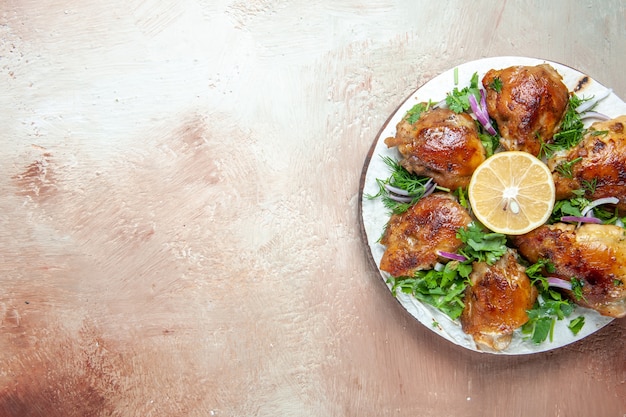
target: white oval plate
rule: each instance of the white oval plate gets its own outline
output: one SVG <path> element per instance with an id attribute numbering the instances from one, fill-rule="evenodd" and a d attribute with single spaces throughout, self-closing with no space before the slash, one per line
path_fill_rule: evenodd
<path id="1" fill-rule="evenodd" d="M 377 179 L 387 179 L 390 173 L 388 166 L 382 161 L 382 155 L 400 159 L 396 148 L 388 149 L 383 139 L 395 135 L 396 125 L 411 107 L 420 102 L 440 102 L 454 87 L 454 67 L 425 83 L 415 91 L 389 118 L 374 141 L 364 165 L 360 183 L 361 228 L 370 249 L 373 262 L 378 267 L 385 248 L 378 241 L 389 218 L 389 213 L 379 199 L 371 200 L 366 197 L 378 193 Z M 480 80 L 489 69 L 499 69 L 517 65 L 535 65 L 547 63 L 553 66 L 563 77 L 563 81 L 570 91 L 575 91 L 580 98 L 587 98 L 604 92 L 607 88 L 583 73 L 567 66 L 550 61 L 532 58 L 511 56 L 486 58 L 465 63 L 456 67 L 458 72 L 458 83 L 457 88 L 461 89 L 468 85 L 473 74 L 477 72 Z M 602 316 L 593 310 L 578 307 L 570 317 L 556 322 L 553 340 L 548 340 L 538 345 L 529 340 L 524 340 L 518 328 L 509 347 L 503 351 L 490 353 L 509 355 L 516 355 L 536 353 L 558 348 L 582 339 L 599 330 L 614 319 Z M 401 305 L 414 317 L 428 328 L 451 342 L 468 349 L 479 352 L 471 336 L 464 333 L 458 320 L 454 321 L 435 308 L 421 302 L 409 295 L 398 293 L 397 298 Z M 608 97 L 600 102 L 595 110 L 612 117 L 626 114 L 626 104 L 612 92 Z M 580 315 L 585 316 L 585 325 L 576 336 L 567 327 L 570 319 Z M 379 269 L 382 278 L 386 281 L 388 275 Z"/>

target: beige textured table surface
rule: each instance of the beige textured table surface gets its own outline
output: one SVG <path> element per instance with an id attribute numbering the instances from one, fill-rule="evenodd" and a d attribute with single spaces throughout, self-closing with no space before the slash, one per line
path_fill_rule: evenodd
<path id="1" fill-rule="evenodd" d="M 412 319 L 388 293 L 377 271 L 370 264 L 359 232 L 358 187 L 362 166 L 373 139 L 392 111 L 421 83 L 462 62 L 488 56 L 515 55 L 548 59 L 580 69 L 626 98 L 626 18 L 624 1 L 479 1 L 129 0 L 4 0 L 0 2 L 0 344 L 0 416 L 581 416 L 622 417 L 626 415 L 626 319 L 619 320 L 579 343 L 542 354 L 506 357 L 473 353 L 449 343 Z"/>

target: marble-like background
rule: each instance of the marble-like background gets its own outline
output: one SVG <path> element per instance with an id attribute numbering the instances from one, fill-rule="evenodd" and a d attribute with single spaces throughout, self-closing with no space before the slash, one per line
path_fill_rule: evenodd
<path id="1" fill-rule="evenodd" d="M 372 141 L 389 115 L 419 84 L 460 63 L 487 56 L 514 55 L 543 58 L 569 65 L 591 75 L 626 100 L 626 14 L 623 0 L 493 1 L 161 0 L 1 0 L 0 11 L 0 416 L 588 416 L 623 417 L 626 413 L 626 320 L 617 320 L 588 339 L 559 350 L 530 356 L 506 357 L 472 353 L 450 344 L 411 318 L 389 294 L 369 260 L 358 226 L 358 187 L 362 166 Z"/>

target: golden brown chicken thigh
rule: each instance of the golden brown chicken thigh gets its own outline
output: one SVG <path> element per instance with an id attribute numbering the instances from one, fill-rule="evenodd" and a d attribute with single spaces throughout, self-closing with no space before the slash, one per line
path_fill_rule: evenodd
<path id="1" fill-rule="evenodd" d="M 528 152 L 536 156 L 540 155 L 541 141 L 549 143 L 553 136 L 557 132 L 568 105 L 569 97 L 568 89 L 562 81 L 561 75 L 548 63 L 535 66 L 514 66 L 498 70 L 494 69 L 489 70 L 483 78 L 482 83 L 486 91 L 486 99 L 487 109 L 490 117 L 496 121 L 499 131 L 502 137 L 500 143 L 507 150 L 519 150 Z M 501 88 L 495 87 L 498 83 Z"/>
<path id="2" fill-rule="evenodd" d="M 438 251 L 456 252 L 463 243 L 456 236 L 457 230 L 462 227 L 466 227 L 472 220 L 466 209 L 461 206 L 449 193 L 434 193 L 421 199 L 404 213 L 392 215 L 380 243 L 387 247 L 380 262 L 380 269 L 389 273 L 393 276 L 412 276 L 416 270 L 432 269 L 439 259 Z"/>
<path id="3" fill-rule="evenodd" d="M 531 309 L 537 297 L 537 291 L 526 274 L 525 268 L 517 262 L 517 256 L 514 250 L 509 249 L 496 263 L 491 266 L 484 262 L 474 263 L 473 270 L 470 276 L 470 285 L 466 290 L 464 299 L 465 307 L 460 318 L 464 332 L 471 335 L 478 346 L 486 347 L 497 351 L 505 349 L 510 343 L 514 331 L 528 321 L 527 310 Z"/>
<path id="4" fill-rule="evenodd" d="M 557 199 L 566 199 L 574 196 L 574 191 L 584 189 L 588 199 L 595 199 L 609 197 L 616 197 L 620 200 L 618 206 L 621 212 L 626 213 L 626 114 L 617 118 L 592 124 L 587 133 L 579 145 L 562 155 L 556 155 L 547 162 L 553 172 Z M 565 171 L 556 168 L 569 165 L 570 169 Z"/>
<path id="5" fill-rule="evenodd" d="M 524 235 L 512 237 L 512 241 L 522 256 L 533 264 L 541 258 L 550 260 L 554 265 L 556 270 L 554 276 L 570 282 L 573 277 L 582 282 L 582 298 L 577 299 L 571 291 L 565 290 L 570 299 L 579 305 L 593 309 L 606 316 L 615 317 L 626 317 L 626 230 L 615 225 L 585 224 L 580 226 L 558 223 L 551 225 L 545 225 Z"/>
<path id="6" fill-rule="evenodd" d="M 476 167 L 486 159 L 486 153 L 478 134 L 478 129 L 474 120 L 466 113 L 456 113 L 446 108 L 436 108 L 423 113 L 415 123 L 411 124 L 406 118 L 398 123 L 395 137 L 385 138 L 385 144 L 390 148 L 396 146 L 403 158 L 399 163 L 408 171 L 418 175 L 431 177 L 438 185 L 454 190 L 458 188 L 467 186 Z"/>

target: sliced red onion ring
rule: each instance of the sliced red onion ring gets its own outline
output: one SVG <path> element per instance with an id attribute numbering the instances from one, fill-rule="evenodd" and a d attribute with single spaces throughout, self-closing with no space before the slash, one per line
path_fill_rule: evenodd
<path id="1" fill-rule="evenodd" d="M 465 256 L 455 253 L 443 251 L 437 251 L 437 254 L 442 257 L 445 258 L 462 262 L 468 260 Z"/>
<path id="2" fill-rule="evenodd" d="M 434 192 L 437 187 L 437 184 L 431 180 L 433 179 L 431 177 L 424 186 L 425 188 L 422 198 L 426 197 Z"/>
<path id="3" fill-rule="evenodd" d="M 489 134 L 494 135 L 497 133 L 491 124 L 490 118 L 486 109 L 486 103 L 484 93 L 482 89 L 480 90 L 481 98 L 481 104 L 479 105 L 474 95 L 470 94 L 468 98 L 469 103 L 472 110 L 480 124 L 487 130 Z"/>
<path id="4" fill-rule="evenodd" d="M 559 278 L 554 277 L 550 277 L 547 279 L 549 286 L 554 287 L 572 291 L 572 286 L 570 282 Z"/>
<path id="5" fill-rule="evenodd" d="M 413 197 L 401 196 L 391 193 L 387 195 L 389 196 L 388 197 L 393 200 L 402 203 L 410 203 L 413 201 Z"/>
<path id="6" fill-rule="evenodd" d="M 388 197 L 393 200 L 398 202 L 405 203 L 411 203 L 415 197 L 415 195 L 411 195 L 408 191 L 398 187 L 393 186 L 389 184 L 384 184 L 385 189 L 388 191 Z M 429 195 L 437 188 L 437 184 L 433 180 L 432 178 L 429 178 L 423 186 L 424 187 L 424 191 L 421 198 L 423 198 Z"/>
<path id="7" fill-rule="evenodd" d="M 389 184 L 384 184 L 384 186 L 389 192 L 402 196 L 408 196 L 410 195 L 409 192 L 403 189 L 396 187 L 393 186 Z"/>
<path id="8" fill-rule="evenodd" d="M 445 97 L 444 99 L 438 102 L 432 106 L 433 110 L 435 108 L 439 108 L 439 107 L 443 108 L 447 108 L 447 105 Z"/>
<path id="9" fill-rule="evenodd" d="M 483 125 L 487 131 L 490 135 L 496 135 L 497 133 L 495 129 L 491 124 L 490 120 L 488 119 L 485 125 Z"/>
<path id="10" fill-rule="evenodd" d="M 486 102 L 486 94 L 484 90 L 480 88 L 481 100 L 481 106 L 484 112 L 487 122 L 486 126 L 485 127 L 489 134 L 494 135 L 497 133 L 491 124 L 490 118 L 488 112 Z"/>
<path id="11" fill-rule="evenodd" d="M 606 89 L 606 90 L 596 96 L 592 99 L 586 101 L 579 105 L 575 110 L 579 114 L 584 112 L 590 109 L 596 105 L 597 103 L 601 101 L 607 97 L 612 93 L 612 89 Z"/>
<path id="12" fill-rule="evenodd" d="M 607 198 L 602 198 L 594 200 L 581 211 L 581 214 L 584 216 L 597 206 L 605 204 L 618 204 L 620 200 L 616 197 L 605 197 Z"/>
<path id="13" fill-rule="evenodd" d="M 598 119 L 603 121 L 610 120 L 610 117 L 604 114 L 597 112 L 593 111 L 589 111 L 584 113 L 584 114 L 580 116 L 581 120 L 590 119 Z"/>
<path id="14" fill-rule="evenodd" d="M 601 219 L 595 217 L 587 216 L 563 216 L 562 218 L 561 216 L 561 221 L 565 222 L 578 223 L 589 223 L 600 224 L 602 223 Z"/>
<path id="15" fill-rule="evenodd" d="M 470 106 L 478 121 L 484 126 L 486 122 L 485 117 L 485 115 L 482 109 L 479 105 L 474 95 L 470 94 L 468 98 L 470 105 Z"/>
<path id="16" fill-rule="evenodd" d="M 469 99 L 470 106 L 473 112 L 478 116 L 479 112 L 480 114 L 480 110 L 478 104 L 478 103 L 474 94 L 469 94 L 468 101 Z"/>

